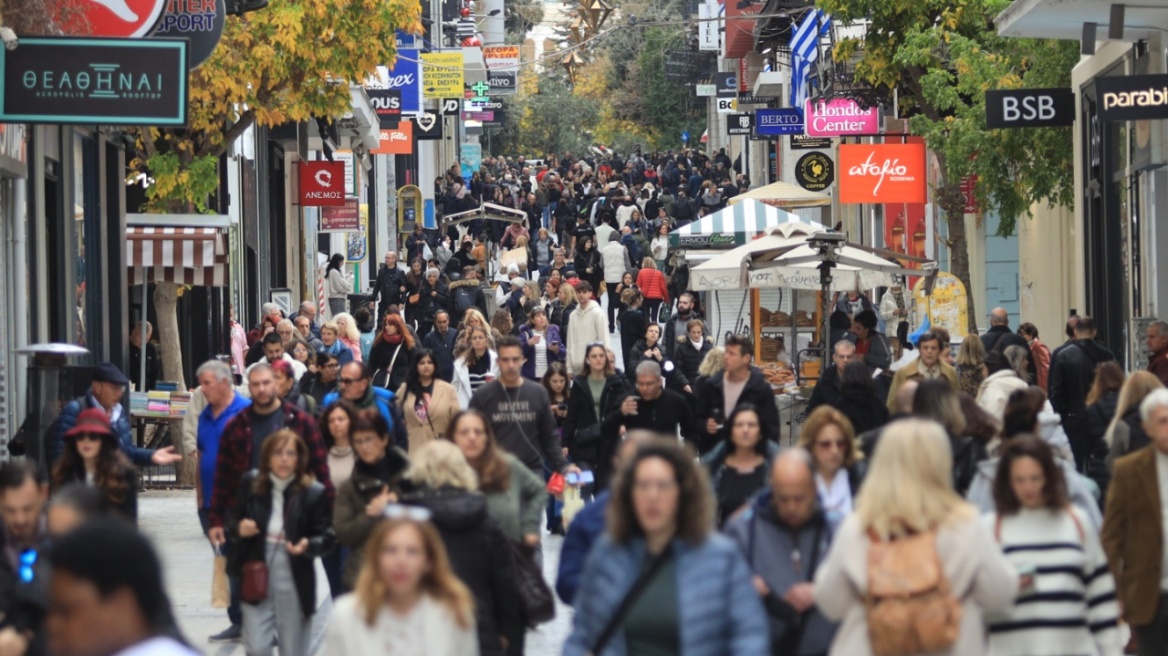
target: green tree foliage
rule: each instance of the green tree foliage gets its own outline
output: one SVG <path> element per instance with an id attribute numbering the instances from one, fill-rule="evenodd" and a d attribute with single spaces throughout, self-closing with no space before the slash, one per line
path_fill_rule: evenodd
<path id="1" fill-rule="evenodd" d="M 980 207 L 993 207 L 1001 216 L 999 234 L 1013 234 L 1017 217 L 1029 214 L 1034 204 L 1067 205 L 1073 201 L 1072 132 L 1067 128 L 990 130 L 985 125 L 985 91 L 995 89 L 1051 87 L 1070 87 L 1070 71 L 1078 60 L 1076 42 L 1003 38 L 997 35 L 993 19 L 1010 4 L 1007 0 L 822 0 L 819 6 L 841 22 L 869 20 L 865 40 L 844 40 L 836 46 L 835 61 L 854 62 L 856 77 L 877 87 L 898 90 L 902 115 L 910 117 L 911 132 L 923 136 L 938 162 L 942 176 L 935 190 L 936 201 L 948 221 L 953 273 L 970 288 L 969 261 L 963 217 L 964 198 L 958 187 L 962 179 L 975 174 L 979 180 L 977 192 Z M 976 329 L 976 314 L 970 294 L 970 329 Z"/>
<path id="2" fill-rule="evenodd" d="M 544 9 L 541 0 L 506 0 L 504 12 L 505 38 L 506 44 L 521 45 L 524 41 L 528 32 L 537 24 L 543 21 Z"/>

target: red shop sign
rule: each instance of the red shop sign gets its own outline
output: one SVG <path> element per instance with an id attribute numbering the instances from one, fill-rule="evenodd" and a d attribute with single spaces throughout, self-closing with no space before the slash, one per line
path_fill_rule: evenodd
<path id="1" fill-rule="evenodd" d="M 330 207 L 343 206 L 345 202 L 345 164 L 341 162 L 313 161 L 301 161 L 299 172 L 299 201 L 301 206 Z"/>

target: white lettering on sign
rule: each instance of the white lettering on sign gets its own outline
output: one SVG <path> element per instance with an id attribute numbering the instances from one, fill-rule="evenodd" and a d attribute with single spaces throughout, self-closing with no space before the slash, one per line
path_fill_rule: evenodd
<path id="1" fill-rule="evenodd" d="M 414 85 L 415 75 L 412 73 L 399 75 L 388 78 L 386 88 L 393 89 L 405 87 Z"/>
<path id="2" fill-rule="evenodd" d="M 1168 105 L 1168 86 L 1161 89 L 1151 88 L 1145 90 L 1128 92 L 1108 92 L 1103 95 L 1103 109 L 1107 110 L 1115 108 L 1134 107 L 1152 107 Z"/>
<path id="3" fill-rule="evenodd" d="M 866 161 L 862 164 L 851 167 L 848 175 L 859 177 L 878 176 L 878 180 L 873 189 L 873 196 L 876 196 L 879 189 L 886 177 L 893 181 L 912 181 L 916 177 L 908 175 L 907 167 L 899 164 L 899 160 L 895 158 L 885 159 L 883 163 L 878 164 L 873 161 L 874 153 L 870 153 Z"/>
<path id="4" fill-rule="evenodd" d="M 1020 98 L 1005 96 L 1003 100 L 1003 116 L 1005 121 L 1032 120 L 1038 119 L 1046 120 L 1055 118 L 1054 98 L 1048 96 L 1028 97 Z"/>
<path id="5" fill-rule="evenodd" d="M 796 125 L 800 124 L 799 116 L 795 114 L 768 114 L 759 115 L 760 125 L 765 126 Z"/>
<path id="6" fill-rule="evenodd" d="M 344 199 L 344 191 L 306 191 L 303 196 L 307 199 L 325 200 L 330 199 Z"/>

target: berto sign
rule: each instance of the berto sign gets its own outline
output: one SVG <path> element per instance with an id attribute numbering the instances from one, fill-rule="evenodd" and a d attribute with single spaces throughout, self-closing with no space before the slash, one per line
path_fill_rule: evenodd
<path id="1" fill-rule="evenodd" d="M 1095 82 L 1097 96 L 1099 100 L 1099 117 L 1105 121 L 1118 121 L 1168 118 L 1168 75 L 1142 75 L 1122 77 L 1098 77 Z"/>
<path id="2" fill-rule="evenodd" d="M 927 203 L 925 148 L 923 144 L 843 144 L 839 148 L 840 188 L 841 203 Z"/>
<path id="3" fill-rule="evenodd" d="M 802 134 L 804 127 L 803 112 L 796 108 L 787 108 L 783 109 L 755 109 L 755 119 L 756 133 L 760 136 L 774 136 L 788 134 Z"/>
<path id="4" fill-rule="evenodd" d="M 186 40 L 143 39 L 48 38 L 23 37 L 15 50 L 0 49 L 0 122 L 120 125 L 185 126 L 187 119 L 187 81 L 188 45 Z"/>

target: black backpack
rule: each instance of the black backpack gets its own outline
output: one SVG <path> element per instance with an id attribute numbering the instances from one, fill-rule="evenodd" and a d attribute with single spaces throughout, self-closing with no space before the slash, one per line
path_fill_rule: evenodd
<path id="1" fill-rule="evenodd" d="M 473 288 L 466 286 L 459 286 L 454 291 L 454 308 L 455 314 L 459 317 L 464 316 L 466 311 L 476 306 L 475 303 Z"/>

